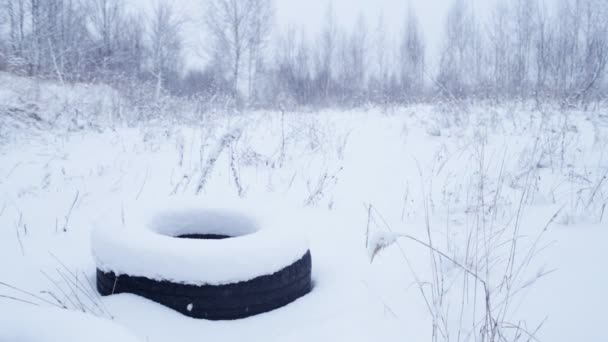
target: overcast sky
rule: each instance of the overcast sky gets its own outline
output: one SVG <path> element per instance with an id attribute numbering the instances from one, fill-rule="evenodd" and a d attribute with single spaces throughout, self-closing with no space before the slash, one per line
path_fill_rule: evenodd
<path id="1" fill-rule="evenodd" d="M 403 30 L 405 17 L 407 12 L 408 0 L 275 0 L 276 15 L 275 20 L 277 30 L 284 31 L 291 25 L 304 28 L 309 34 L 310 39 L 322 26 L 327 7 L 331 1 L 340 26 L 351 30 L 358 17 L 362 14 L 365 19 L 369 30 L 373 30 L 378 24 L 378 18 L 382 15 L 388 33 L 395 36 Z M 409 0 L 417 13 L 421 27 L 427 42 L 428 53 L 428 59 L 432 62 L 439 49 L 444 28 L 444 19 L 452 0 Z M 205 0 L 173 0 L 172 2 L 182 15 L 188 19 L 189 23 L 185 29 L 184 36 L 186 43 L 186 54 L 189 66 L 196 66 L 202 63 L 196 55 L 197 46 L 201 46 L 200 22 L 205 6 Z M 469 0 L 475 7 L 477 13 L 481 16 L 486 16 L 495 0 Z M 149 5 L 152 1 L 144 0 L 127 0 L 144 6 Z"/>

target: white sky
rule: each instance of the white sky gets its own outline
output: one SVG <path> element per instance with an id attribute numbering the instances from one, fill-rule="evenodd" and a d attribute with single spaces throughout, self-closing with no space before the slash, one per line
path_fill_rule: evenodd
<path id="1" fill-rule="evenodd" d="M 275 0 L 276 15 L 275 20 L 277 29 L 284 32 L 289 26 L 302 27 L 307 31 L 310 39 L 322 26 L 328 4 L 331 2 L 340 26 L 351 30 L 359 16 L 363 15 L 367 23 L 368 30 L 372 33 L 378 24 L 378 18 L 382 15 L 388 35 L 396 35 L 402 32 L 409 1 L 417 13 L 420 25 L 427 42 L 427 56 L 430 62 L 434 61 L 440 46 L 444 25 L 444 17 L 453 0 Z M 186 44 L 187 65 L 196 66 L 203 63 L 197 55 L 196 51 L 202 40 L 200 22 L 205 6 L 205 0 L 170 0 L 183 16 L 188 19 L 189 23 L 184 30 L 184 36 Z M 495 0 L 469 0 L 474 6 L 479 15 L 486 16 Z M 137 4 L 145 8 L 149 6 L 153 1 L 145 0 L 126 0 L 130 3 Z"/>

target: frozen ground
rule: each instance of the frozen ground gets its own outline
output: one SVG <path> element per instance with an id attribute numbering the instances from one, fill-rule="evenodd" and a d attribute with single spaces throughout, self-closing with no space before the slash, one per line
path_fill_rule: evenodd
<path id="1" fill-rule="evenodd" d="M 526 341 L 530 332 L 542 341 L 605 340 L 605 310 L 608 305 L 608 249 L 608 213 L 604 213 L 608 199 L 608 111 L 596 110 L 583 112 L 548 109 L 542 113 L 522 106 L 496 106 L 480 105 L 466 107 L 418 106 L 387 111 L 378 109 L 308 113 L 255 112 L 241 115 L 207 114 L 198 122 L 172 125 L 163 120 L 129 127 L 113 122 L 89 128 L 69 121 L 32 128 L 13 119 L 1 121 L 0 183 L 0 311 L 4 314 L 16 304 L 12 297 L 49 306 L 54 303 L 114 321 L 145 341 L 330 341 L 430 341 L 434 330 L 439 340 L 472 341 L 484 318 L 483 294 L 478 283 L 464 269 L 488 283 L 492 296 L 492 316 L 499 318 L 503 333 Z M 203 203 L 241 199 L 252 206 L 290 223 L 284 229 L 304 234 L 311 242 L 315 288 L 311 294 L 282 309 L 240 321 L 212 322 L 191 319 L 131 294 L 98 299 L 89 288 L 95 274 L 89 235 L 94 224 L 129 225 L 130 209 L 147 201 L 197 194 Z M 374 254 L 377 240 L 400 234 L 409 236 Z M 432 245 L 444 258 L 411 238 Z M 40 114 L 43 123 L 54 114 Z M 1 321 L 0 332 L 9 324 Z"/>
<path id="2" fill-rule="evenodd" d="M 0 320 L 3 328 L 0 332 L 0 341 L 7 341 L 31 342 L 82 341 L 103 342 L 107 341 L 124 342 L 137 342 L 138 338 L 124 327 L 107 319 L 99 318 L 89 314 L 74 311 L 55 308 L 41 308 L 31 305 L 23 305 L 15 301 L 11 303 L 3 302 L 3 308 L 0 312 Z"/>

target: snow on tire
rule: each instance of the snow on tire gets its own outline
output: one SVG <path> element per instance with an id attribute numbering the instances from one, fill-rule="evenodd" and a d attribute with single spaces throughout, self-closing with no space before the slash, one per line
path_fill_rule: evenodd
<path id="1" fill-rule="evenodd" d="M 142 210 L 126 223 L 125 228 L 111 228 L 100 226 L 94 230 L 92 238 L 93 253 L 97 264 L 97 289 L 103 295 L 126 293 L 136 294 L 162 304 L 190 317 L 214 320 L 225 320 L 238 319 L 270 311 L 288 304 L 311 291 L 311 256 L 306 240 L 295 235 L 271 217 L 261 217 L 244 207 L 240 210 L 208 209 L 182 202 Z"/>

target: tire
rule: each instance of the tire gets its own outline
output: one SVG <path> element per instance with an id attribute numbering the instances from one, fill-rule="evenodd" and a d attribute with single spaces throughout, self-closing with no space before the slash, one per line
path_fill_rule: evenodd
<path id="1" fill-rule="evenodd" d="M 309 293 L 312 289 L 311 274 L 312 261 L 308 243 L 294 232 L 284 228 L 287 224 L 276 221 L 273 215 L 261 216 L 242 210 L 238 212 L 188 206 L 188 203 L 173 203 L 158 209 L 145 209 L 139 216 L 133 215 L 128 228 L 99 226 L 93 231 L 92 238 L 93 253 L 97 265 L 96 284 L 99 293 L 104 296 L 123 293 L 129 293 L 141 296 L 166 306 L 192 318 L 215 320 L 228 320 L 239 319 L 270 311 L 286 305 Z"/>
<path id="2" fill-rule="evenodd" d="M 116 276 L 113 272 L 104 272 L 97 269 L 97 288 L 102 296 L 123 293 L 129 293 L 141 296 L 166 306 L 192 318 L 212 320 L 230 320 L 239 319 L 271 311 L 286 305 L 309 293 L 312 289 L 311 274 L 311 255 L 308 251 L 301 259 L 274 274 L 261 276 L 248 281 L 222 285 L 205 285 L 199 286 L 160 281 L 141 277 L 125 275 Z"/>

